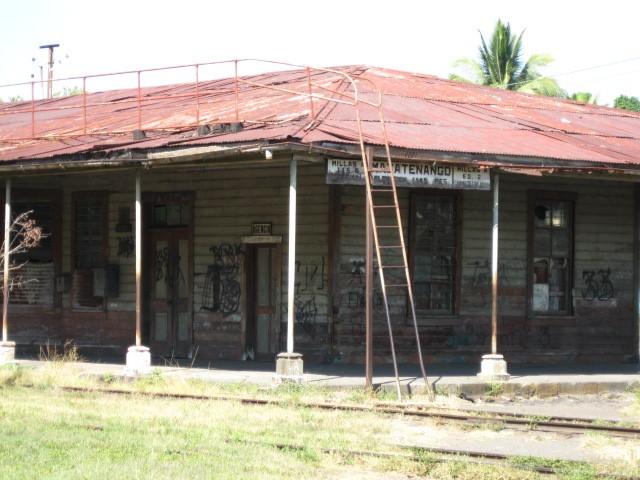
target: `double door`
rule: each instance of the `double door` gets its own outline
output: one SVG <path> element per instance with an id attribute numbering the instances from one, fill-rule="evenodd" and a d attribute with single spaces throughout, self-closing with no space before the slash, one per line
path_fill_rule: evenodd
<path id="1" fill-rule="evenodd" d="M 173 357 L 189 357 L 192 342 L 191 281 L 190 243 L 187 228 L 167 228 L 148 231 L 150 247 L 148 251 L 151 257 L 148 266 L 150 318 L 150 346 L 154 355 Z"/>

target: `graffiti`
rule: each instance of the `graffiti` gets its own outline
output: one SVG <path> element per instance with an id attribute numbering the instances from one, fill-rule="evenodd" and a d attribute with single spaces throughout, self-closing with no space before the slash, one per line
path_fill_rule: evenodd
<path id="1" fill-rule="evenodd" d="M 168 246 L 163 248 L 156 250 L 154 268 L 155 273 L 154 275 L 156 283 L 164 280 L 165 284 L 169 289 L 173 287 L 173 279 L 171 275 L 170 259 Z M 178 285 L 182 286 L 186 285 L 186 279 L 181 268 L 181 257 L 178 255 L 175 260 L 176 270 L 175 274 L 176 274 Z"/>
<path id="2" fill-rule="evenodd" d="M 477 326 L 466 324 L 459 329 L 451 326 L 435 327 L 426 328 L 421 331 L 422 343 L 425 347 L 442 347 L 446 348 L 459 347 L 488 347 L 491 341 L 492 334 L 489 326 Z M 546 349 L 551 345 L 552 337 L 548 326 L 533 327 L 529 326 L 505 326 L 498 329 L 498 344 L 503 347 L 512 347 L 520 349 L 534 348 L 538 346 Z"/>
<path id="3" fill-rule="evenodd" d="M 227 316 L 237 311 L 240 305 L 241 293 L 241 288 L 239 283 L 237 277 L 244 254 L 241 245 L 222 244 L 218 246 L 212 246 L 209 250 L 213 257 L 213 264 L 208 266 L 204 284 L 201 310 L 206 310 L 212 312 L 221 312 L 223 316 Z"/>
<path id="4" fill-rule="evenodd" d="M 468 263 L 469 266 L 474 266 L 474 272 L 468 283 L 470 287 L 487 287 L 491 285 L 491 279 L 492 277 L 490 261 L 485 259 L 484 262 L 478 261 Z M 498 286 L 510 286 L 509 275 L 509 265 L 505 263 L 498 264 Z"/>
<path id="5" fill-rule="evenodd" d="M 350 279 L 349 284 L 363 284 L 363 276 L 365 273 L 365 261 L 359 258 L 351 259 L 352 263 L 351 275 Z"/>
<path id="6" fill-rule="evenodd" d="M 154 266 L 155 275 L 155 281 L 158 282 L 164 279 L 167 284 L 169 280 L 169 252 L 167 247 L 156 250 Z"/>
<path id="7" fill-rule="evenodd" d="M 316 318 L 318 311 L 315 301 L 315 296 L 305 301 L 298 300 L 294 300 L 295 306 L 295 315 L 296 321 L 311 338 L 315 338 L 316 330 Z"/>
<path id="8" fill-rule="evenodd" d="M 324 290 L 327 283 L 325 276 L 325 258 L 321 257 L 321 266 L 307 267 L 305 268 L 304 283 L 298 281 L 295 285 L 296 291 L 295 289 L 296 295 L 300 294 L 314 288 L 319 291 Z M 300 271 L 301 263 L 296 260 L 296 276 Z M 314 285 L 314 284 L 319 279 L 320 285 Z M 318 270 L 320 270 L 320 274 L 317 278 Z"/>
<path id="9" fill-rule="evenodd" d="M 295 262 L 296 267 L 295 271 L 296 275 L 296 281 L 299 277 L 301 280 L 294 282 L 294 305 L 295 319 L 302 329 L 313 339 L 315 339 L 316 331 L 318 308 L 316 304 L 316 293 L 325 289 L 328 282 L 325 276 L 325 257 L 321 257 L 320 264 L 305 267 L 303 272 L 301 272 L 302 264 L 298 261 Z M 283 311 L 287 312 L 287 306 L 284 304 Z"/>
<path id="10" fill-rule="evenodd" d="M 609 278 L 611 273 L 610 267 L 605 270 L 601 269 L 596 272 L 595 270 L 587 271 L 583 271 L 583 280 L 585 284 L 585 288 L 582 289 L 582 299 L 589 301 L 596 299 L 600 301 L 607 301 L 614 297 L 615 293 L 613 285 Z M 599 278 L 599 281 L 595 279 L 597 274 Z"/>
<path id="11" fill-rule="evenodd" d="M 117 255 L 124 258 L 128 259 L 134 251 L 135 244 L 133 236 L 127 236 L 123 237 L 118 237 L 118 250 Z"/>
<path id="12" fill-rule="evenodd" d="M 351 310 L 365 309 L 366 305 L 366 289 L 363 285 L 366 274 L 365 261 L 360 258 L 352 258 L 351 263 L 350 277 L 348 285 L 355 287 L 348 291 L 348 308 Z M 372 302 L 372 308 L 376 310 L 382 310 L 384 306 L 382 294 L 378 288 L 374 288 Z M 378 275 L 378 270 L 374 267 L 374 276 Z"/>

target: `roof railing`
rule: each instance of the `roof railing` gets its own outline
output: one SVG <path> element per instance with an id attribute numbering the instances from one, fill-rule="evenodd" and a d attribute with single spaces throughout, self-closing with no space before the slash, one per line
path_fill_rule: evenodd
<path id="1" fill-rule="evenodd" d="M 312 123 L 319 110 L 313 101 L 348 104 L 356 107 L 363 102 L 377 108 L 381 107 L 381 96 L 376 85 L 373 86 L 374 100 L 365 100 L 358 90 L 358 80 L 344 71 L 256 59 L 242 59 L 100 74 L 54 79 L 57 85 L 82 83 L 81 91 L 76 95 L 82 99 L 77 104 L 69 103 L 68 96 L 36 99 L 36 86 L 42 87 L 47 80 L 34 81 L 0 86 L 0 91 L 9 88 L 17 89 L 27 87 L 30 91 L 31 98 L 27 101 L 0 105 L 0 125 L 3 117 L 30 114 L 30 133 L 25 132 L 26 125 L 19 120 L 11 122 L 23 130 L 0 129 L 0 141 L 12 142 L 42 138 L 50 139 L 76 137 L 87 135 L 119 135 L 137 130 L 181 131 L 196 128 L 203 123 L 261 122 L 262 118 L 253 118 L 248 110 L 242 108 L 241 91 L 242 86 L 287 94 L 296 97 L 307 97 L 309 103 L 307 113 Z M 161 127 L 145 121 L 145 108 L 155 101 L 169 99 L 187 102 L 180 107 L 185 111 L 193 107 L 193 121 L 185 120 L 182 114 L 174 121 L 164 120 Z M 202 109 L 209 102 L 205 100 L 210 94 L 221 95 L 234 95 L 234 110 L 231 116 L 223 112 L 217 121 L 209 116 L 203 120 Z M 125 110 L 129 104 L 135 106 L 135 118 L 118 118 L 120 124 L 115 120 L 92 117 L 92 111 L 107 104 L 117 105 L 119 111 Z M 144 76 L 157 73 L 165 74 L 163 79 L 172 78 L 171 73 L 181 69 L 192 70 L 189 81 L 144 85 Z M 87 92 L 92 85 L 103 84 L 116 76 L 123 77 L 135 76 L 135 84 L 110 90 L 106 89 L 92 93 Z M 286 86 L 268 82 L 271 75 L 281 73 L 286 69 L 302 70 L 305 77 Z M 233 66 L 232 75 L 203 77 L 203 68 L 208 67 L 222 67 Z M 240 74 L 239 65 L 244 67 L 251 63 L 260 64 L 272 69 L 268 72 Z M 190 91 L 163 93 L 162 87 L 175 87 L 183 84 Z M 128 91 L 133 94 L 129 97 L 105 99 L 105 94 Z M 325 74 L 325 85 L 315 82 L 312 75 Z M 326 85 L 326 74 L 335 75 L 330 87 Z M 231 80 L 233 86 L 225 88 L 226 83 Z M 113 80 L 110 85 L 122 85 L 117 81 Z M 60 119 L 60 124 L 52 123 Z"/>

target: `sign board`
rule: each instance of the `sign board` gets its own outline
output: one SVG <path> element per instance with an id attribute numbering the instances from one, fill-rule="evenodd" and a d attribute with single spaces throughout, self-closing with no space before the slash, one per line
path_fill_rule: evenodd
<path id="1" fill-rule="evenodd" d="M 489 169 L 471 166 L 458 166 L 443 164 L 393 162 L 395 182 L 398 187 L 412 187 L 457 189 L 490 190 L 490 173 Z M 364 185 L 364 170 L 361 160 L 345 159 L 328 159 L 327 167 L 326 182 L 330 184 Z M 374 172 L 374 185 L 385 185 L 390 183 L 390 175 L 386 172 Z M 387 168 L 386 160 L 373 162 L 373 168 Z"/>
<path id="2" fill-rule="evenodd" d="M 258 236 L 267 235 L 271 235 L 272 233 L 272 223 L 253 223 L 251 229 L 251 235 L 260 235 Z"/>

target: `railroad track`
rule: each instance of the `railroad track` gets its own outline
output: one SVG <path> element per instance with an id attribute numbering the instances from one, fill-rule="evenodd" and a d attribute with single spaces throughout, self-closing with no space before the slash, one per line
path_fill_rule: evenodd
<path id="1" fill-rule="evenodd" d="M 542 417 L 502 412 L 491 412 L 471 410 L 452 410 L 442 407 L 415 405 L 377 404 L 367 405 L 350 405 L 321 402 L 297 402 L 299 406 L 328 410 L 373 412 L 418 419 L 422 418 L 440 420 L 453 424 L 476 425 L 490 425 L 498 423 L 505 428 L 579 434 L 595 431 L 615 436 L 640 438 L 640 428 L 623 426 L 616 422 L 610 422 L 606 425 L 598 424 L 599 420 L 571 417 Z M 253 442 L 245 439 L 244 443 L 286 450 L 313 450 L 319 453 L 349 457 L 362 456 L 385 458 L 400 458 L 414 461 L 451 462 L 494 465 L 544 474 L 556 474 L 561 475 L 570 473 L 571 466 L 558 467 L 555 460 L 464 450 L 445 449 L 403 444 L 387 444 L 382 447 L 382 451 L 368 451 L 341 449 L 315 448 L 293 444 Z M 103 388 L 61 387 L 61 390 L 72 392 L 89 392 L 119 395 L 145 395 L 163 398 L 183 399 L 207 401 L 229 401 L 249 405 L 291 405 L 291 400 L 240 397 L 236 396 L 144 392 L 122 389 Z M 640 480 L 640 476 L 628 476 L 605 473 L 592 473 L 590 478 L 607 478 L 623 480 Z M 588 464 L 583 462 L 571 462 L 574 468 L 581 465 L 588 469 Z M 239 441 L 236 439 L 228 439 L 227 441 Z"/>
<path id="2" fill-rule="evenodd" d="M 387 445 L 397 449 L 410 451 L 412 453 L 369 451 L 342 449 L 334 449 L 322 448 L 317 450 L 324 454 L 356 457 L 399 458 L 411 460 L 417 462 L 424 462 L 426 457 L 429 461 L 444 463 L 448 462 L 490 465 L 499 466 L 545 474 L 567 474 L 567 468 L 542 465 L 518 463 L 523 457 L 492 453 L 421 447 L 413 445 Z M 246 444 L 257 446 L 266 446 L 282 450 L 295 450 L 300 451 L 309 450 L 309 447 L 294 444 L 278 443 L 266 443 L 245 441 Z M 593 478 L 608 478 L 622 480 L 640 480 L 640 476 L 626 476 L 601 472 L 593 474 Z M 574 462 L 575 466 L 584 462 Z M 536 459 L 542 462 L 544 459 Z"/>
<path id="3" fill-rule="evenodd" d="M 365 405 L 344 404 L 321 402 L 301 402 L 300 406 L 326 410 L 365 411 L 418 418 L 438 420 L 465 426 L 520 430 L 533 430 L 545 432 L 569 434 L 584 434 L 590 432 L 596 432 L 618 437 L 640 438 L 640 428 L 627 426 L 617 422 L 603 422 L 599 419 L 531 415 L 503 412 L 495 412 L 472 410 L 453 410 L 441 407 L 428 406 L 379 404 Z M 235 401 L 243 404 L 264 405 L 280 405 L 291 404 L 288 400 L 251 398 L 234 396 L 181 394 L 175 393 L 146 393 L 122 389 L 70 387 L 62 387 L 67 391 L 88 391 L 112 394 L 146 394 L 157 397 L 211 401 Z"/>

